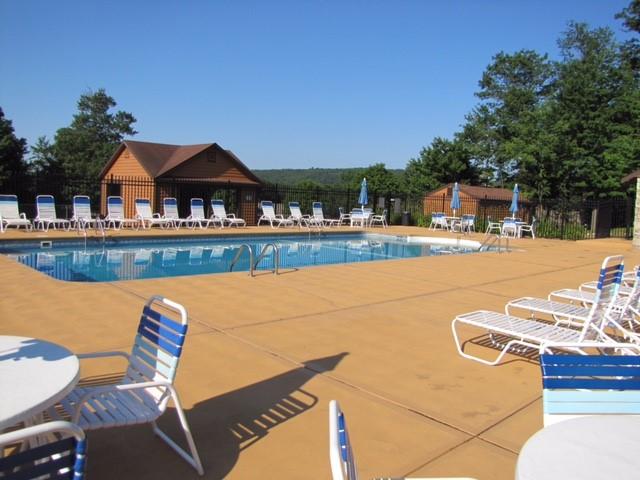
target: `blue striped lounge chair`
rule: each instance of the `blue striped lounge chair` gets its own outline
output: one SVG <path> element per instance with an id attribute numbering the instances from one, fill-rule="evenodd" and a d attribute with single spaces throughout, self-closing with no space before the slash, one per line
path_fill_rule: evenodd
<path id="1" fill-rule="evenodd" d="M 321 222 L 323 225 L 330 226 L 338 226 L 340 221 L 339 219 L 329 219 L 324 217 L 323 206 L 322 202 L 313 202 L 312 207 L 313 213 L 313 217 L 317 222 Z"/>
<path id="2" fill-rule="evenodd" d="M 595 297 L 603 288 L 607 279 L 606 275 L 598 281 L 597 290 L 593 294 L 593 301 L 587 306 L 564 302 L 532 297 L 524 297 L 509 301 L 505 307 L 505 314 L 510 315 L 512 310 L 517 309 L 527 311 L 533 317 L 537 314 L 549 315 L 558 324 L 565 324 L 579 326 L 589 319 L 592 309 L 596 308 Z M 636 318 L 639 312 L 638 307 L 640 300 L 640 272 L 635 270 L 635 279 L 628 295 L 618 295 L 611 297 L 606 314 L 607 324 L 627 339 L 640 343 L 640 336 L 635 330 L 635 326 L 639 324 Z M 606 273 L 610 275 L 619 275 L 619 271 L 615 270 Z M 611 279 L 618 282 L 620 278 Z M 619 285 L 619 289 L 623 286 Z"/>
<path id="3" fill-rule="evenodd" d="M 290 214 L 289 219 L 293 220 L 297 224 L 300 226 L 305 225 L 303 226 L 312 227 L 310 226 L 322 227 L 323 223 L 318 221 L 314 218 L 309 215 L 302 214 L 301 208 L 299 202 L 289 202 L 289 206 Z"/>
<path id="4" fill-rule="evenodd" d="M 97 224 L 97 219 L 92 218 L 90 197 L 85 195 L 77 195 L 73 197 L 73 215 L 70 221 L 73 227 L 82 230 Z"/>
<path id="5" fill-rule="evenodd" d="M 176 229 L 177 229 L 184 225 L 188 226 L 195 227 L 195 223 L 187 218 L 181 218 L 179 215 L 177 202 L 176 198 L 172 197 L 167 197 L 163 199 L 163 206 L 164 218 L 172 221 Z"/>
<path id="6" fill-rule="evenodd" d="M 38 195 L 36 198 L 37 215 L 34 220 L 35 227 L 43 231 L 48 231 L 49 227 L 53 225 L 53 228 L 62 228 L 69 231 L 71 225 L 69 220 L 57 218 L 54 197 L 51 195 Z"/>
<path id="7" fill-rule="evenodd" d="M 12 226 L 17 228 L 24 227 L 28 230 L 32 230 L 32 223 L 27 219 L 25 214 L 19 212 L 17 195 L 10 195 L 4 194 L 0 196 L 0 233 L 4 233 L 7 229 L 7 228 Z"/>
<path id="8" fill-rule="evenodd" d="M 200 229 L 209 227 L 209 225 L 214 224 L 219 224 L 221 228 L 223 223 L 219 219 L 213 218 L 207 218 L 205 214 L 204 205 L 204 200 L 201 198 L 191 198 L 190 204 L 191 212 L 190 216 L 188 218 L 189 221 L 193 222 L 193 226 L 198 225 Z"/>
<path id="9" fill-rule="evenodd" d="M 580 343 L 587 342 L 609 342 L 613 340 L 605 331 L 612 302 L 616 295 L 623 269 L 623 258 L 619 256 L 612 256 L 604 259 L 601 269 L 600 278 L 602 282 L 602 286 L 598 294 L 598 298 L 587 318 L 578 330 L 533 319 L 527 319 L 501 313 L 484 310 L 480 310 L 456 316 L 451 325 L 453 335 L 459 354 L 464 357 L 488 365 L 496 365 L 510 349 L 518 346 L 536 349 L 543 344 L 553 344 L 568 343 L 575 344 L 570 350 L 583 354 Z M 496 347 L 502 348 L 496 359 L 492 361 L 464 352 L 457 329 L 460 324 L 485 330 Z M 505 342 L 494 341 L 496 334 L 510 338 Z"/>
<path id="10" fill-rule="evenodd" d="M 139 227 L 139 220 L 126 218 L 124 212 L 124 203 L 121 196 L 109 196 L 107 199 L 107 214 L 104 220 L 108 228 L 112 228 L 118 230 L 124 226 Z"/>
<path id="11" fill-rule="evenodd" d="M 357 467 L 350 439 L 345 416 L 336 400 L 331 400 L 329 404 L 329 456 L 332 475 L 332 480 L 357 480 L 358 476 Z M 414 480 L 475 480 L 467 477 L 437 477 L 423 477 Z M 402 480 L 402 477 L 392 477 L 396 480 Z"/>
<path id="12" fill-rule="evenodd" d="M 153 213 L 151 208 L 150 199 L 138 198 L 135 201 L 135 205 L 136 213 L 135 218 L 144 229 L 153 227 L 155 225 L 165 228 L 172 227 L 174 226 L 173 220 L 164 218 L 158 213 Z"/>
<path id="13" fill-rule="evenodd" d="M 246 226 L 246 222 L 244 219 L 236 217 L 233 213 L 227 215 L 225 207 L 224 201 L 220 199 L 212 199 L 211 202 L 212 212 L 213 210 L 212 218 L 219 219 L 223 227 L 226 224 L 232 227 Z"/>
<path id="14" fill-rule="evenodd" d="M 4 451 L 5 446 L 21 443 L 29 446 L 32 442 L 37 445 L 6 456 L 0 455 L 0 478 L 13 479 L 54 479 L 83 480 L 85 471 L 87 444 L 84 432 L 77 425 L 64 421 L 55 421 L 31 426 L 0 435 L 0 453 Z M 41 443 L 43 438 L 55 438 L 47 443 Z"/>
<path id="15" fill-rule="evenodd" d="M 203 469 L 188 423 L 180 402 L 174 383 L 187 332 L 187 313 L 183 306 L 164 297 L 154 296 L 145 303 L 131 352 L 104 352 L 77 355 L 81 359 L 121 356 L 128 361 L 128 367 L 121 383 L 113 385 L 77 387 L 57 405 L 48 412 L 53 419 L 70 418 L 72 422 L 87 430 L 146 423 L 151 423 L 155 433 L 202 475 Z M 165 411 L 170 400 L 172 400 L 188 445 L 189 454 L 157 426 L 156 421 Z"/>
<path id="16" fill-rule="evenodd" d="M 268 222 L 272 228 L 276 228 L 282 226 L 294 226 L 294 221 L 289 218 L 284 218 L 284 216 L 280 214 L 276 214 L 274 206 L 272 201 L 266 201 L 264 200 L 260 202 L 260 207 L 263 212 L 257 223 L 258 227 L 263 221 L 266 223 Z"/>
<path id="17" fill-rule="evenodd" d="M 634 415 L 640 414 L 640 357 L 637 353 L 633 355 L 564 355 L 544 354 L 540 355 L 543 387 L 543 410 L 545 427 L 564 420 L 586 415 L 609 415 L 613 414 Z"/>

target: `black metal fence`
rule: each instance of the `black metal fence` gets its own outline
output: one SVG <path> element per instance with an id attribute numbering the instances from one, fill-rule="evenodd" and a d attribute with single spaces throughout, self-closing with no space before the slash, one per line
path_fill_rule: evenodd
<path id="1" fill-rule="evenodd" d="M 29 177 L 19 182 L 0 184 L 0 193 L 14 193 L 18 195 L 21 210 L 31 219 L 36 215 L 35 200 L 36 194 L 49 194 L 55 197 L 59 216 L 69 219 L 72 215 L 72 197 L 81 194 L 91 196 L 94 211 L 98 213 L 106 195 L 124 195 L 125 199 L 150 198 L 158 210 L 163 197 L 177 197 L 181 216 L 189 215 L 189 198 L 202 197 L 207 205 L 212 197 L 224 199 L 228 211 L 250 219 L 260 218 L 259 203 L 263 199 L 273 201 L 278 214 L 289 215 L 288 202 L 299 202 L 303 213 L 311 213 L 313 201 L 322 201 L 325 217 L 336 218 L 341 207 L 347 212 L 358 206 L 359 189 L 305 188 L 295 186 L 267 184 L 257 188 L 252 198 L 239 194 L 245 187 L 228 183 L 217 183 L 199 179 L 171 178 L 151 180 L 144 178 L 109 178 L 102 181 L 58 176 L 42 177 Z M 616 198 L 612 199 L 578 201 L 554 200 L 541 203 L 524 200 L 520 203 L 516 216 L 529 223 L 536 221 L 536 236 L 574 240 L 610 237 L 631 238 L 633 234 L 634 202 L 632 198 Z M 450 207 L 451 198 L 446 196 L 434 203 L 421 197 L 412 197 L 402 194 L 381 194 L 371 190 L 368 205 L 380 214 L 386 208 L 390 225 L 406 223 L 425 227 L 429 225 L 432 212 L 441 211 L 452 214 Z M 476 214 L 476 231 L 484 231 L 489 221 L 497 221 L 512 215 L 509 211 L 510 200 L 461 199 L 461 207 L 455 214 Z"/>

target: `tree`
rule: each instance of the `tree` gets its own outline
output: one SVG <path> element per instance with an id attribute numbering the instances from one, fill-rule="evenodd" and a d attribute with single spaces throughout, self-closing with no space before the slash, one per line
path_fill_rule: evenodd
<path id="1" fill-rule="evenodd" d="M 114 114 L 108 111 L 116 106 L 115 100 L 106 94 L 104 88 L 97 91 L 83 94 L 78 101 L 78 113 L 74 115 L 71 125 L 56 132 L 53 149 L 56 160 L 61 164 L 66 175 L 73 177 L 95 178 L 111 156 L 119 143 L 124 139 L 125 135 L 134 135 L 138 133 L 133 129 L 133 125 L 136 121 L 132 114 L 124 111 L 118 111 Z"/>
<path id="2" fill-rule="evenodd" d="M 35 144 L 31 146 L 30 153 L 30 170 L 37 175 L 57 175 L 63 173 L 62 165 L 55 156 L 55 151 L 54 147 L 45 136 L 41 136 L 37 140 Z"/>
<path id="3" fill-rule="evenodd" d="M 422 149 L 418 158 L 410 160 L 406 168 L 404 178 L 405 188 L 409 194 L 422 196 L 429 191 L 435 189 L 444 184 L 457 181 L 471 184 L 478 183 L 478 171 L 474 165 L 469 151 L 466 144 L 458 138 L 453 141 L 437 137 L 432 142 L 430 146 Z"/>
<path id="4" fill-rule="evenodd" d="M 400 193 L 400 178 L 395 174 L 387 170 L 384 163 L 376 163 L 366 168 L 363 173 L 363 177 L 367 179 L 368 190 L 382 196 L 389 197 L 389 196 Z"/>
<path id="5" fill-rule="evenodd" d="M 25 139 L 16 137 L 11 120 L 6 118 L 1 107 L 0 110 L 0 184 L 6 189 L 16 192 L 20 181 L 27 175 L 27 165 L 24 159 L 27 149 L 27 143 Z"/>
<path id="6" fill-rule="evenodd" d="M 640 106 L 637 81 L 625 62 L 621 58 L 619 45 L 613 40 L 613 33 L 607 28 L 589 29 L 586 24 L 572 22 L 559 43 L 563 61 L 559 63 L 555 94 L 551 107 L 555 140 L 554 150 L 560 164 L 558 192 L 563 198 L 583 199 L 623 195 L 620 179 L 636 164 L 640 146 L 637 139 L 640 123 Z"/>

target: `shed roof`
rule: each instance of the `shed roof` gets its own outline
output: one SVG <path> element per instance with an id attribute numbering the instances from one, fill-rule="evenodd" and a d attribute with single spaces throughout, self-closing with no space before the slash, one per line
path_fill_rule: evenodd
<path id="1" fill-rule="evenodd" d="M 475 186 L 459 184 L 459 190 L 471 197 L 480 200 L 484 199 L 493 200 L 504 200 L 511 201 L 513 195 L 513 191 L 509 189 L 489 187 Z M 443 187 L 428 193 L 427 196 L 430 196 L 443 189 Z M 451 189 L 454 184 L 447 184 L 445 188 Z M 525 200 L 520 197 L 520 201 L 527 201 Z"/>
<path id="2" fill-rule="evenodd" d="M 252 173 L 248 167 L 231 151 L 223 149 L 216 143 L 189 145 L 176 145 L 128 140 L 122 142 L 100 173 L 101 179 L 116 160 L 124 148 L 128 148 L 151 178 L 155 178 L 159 177 L 194 157 L 200 153 L 212 147 L 226 153 L 245 175 L 251 180 L 257 183 L 262 183 L 256 175 Z"/>

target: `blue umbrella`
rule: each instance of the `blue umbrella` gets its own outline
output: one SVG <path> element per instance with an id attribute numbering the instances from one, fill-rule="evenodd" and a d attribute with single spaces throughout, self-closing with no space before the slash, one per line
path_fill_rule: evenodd
<path id="1" fill-rule="evenodd" d="M 512 214 L 512 218 L 515 218 L 515 214 L 517 213 L 518 209 L 518 203 L 519 191 L 518 184 L 515 184 L 515 186 L 513 192 L 512 201 L 509 210 Z"/>
<path id="2" fill-rule="evenodd" d="M 367 184 L 366 178 L 364 178 L 361 184 L 361 188 L 359 197 L 358 202 L 364 210 L 364 206 L 368 203 L 368 199 Z"/>
<path id="3" fill-rule="evenodd" d="M 455 218 L 456 214 L 456 210 L 458 210 L 461 208 L 459 194 L 459 186 L 457 182 L 455 182 L 454 187 L 453 185 L 451 204 L 450 202 L 450 207 L 453 211 L 453 215 Z"/>

